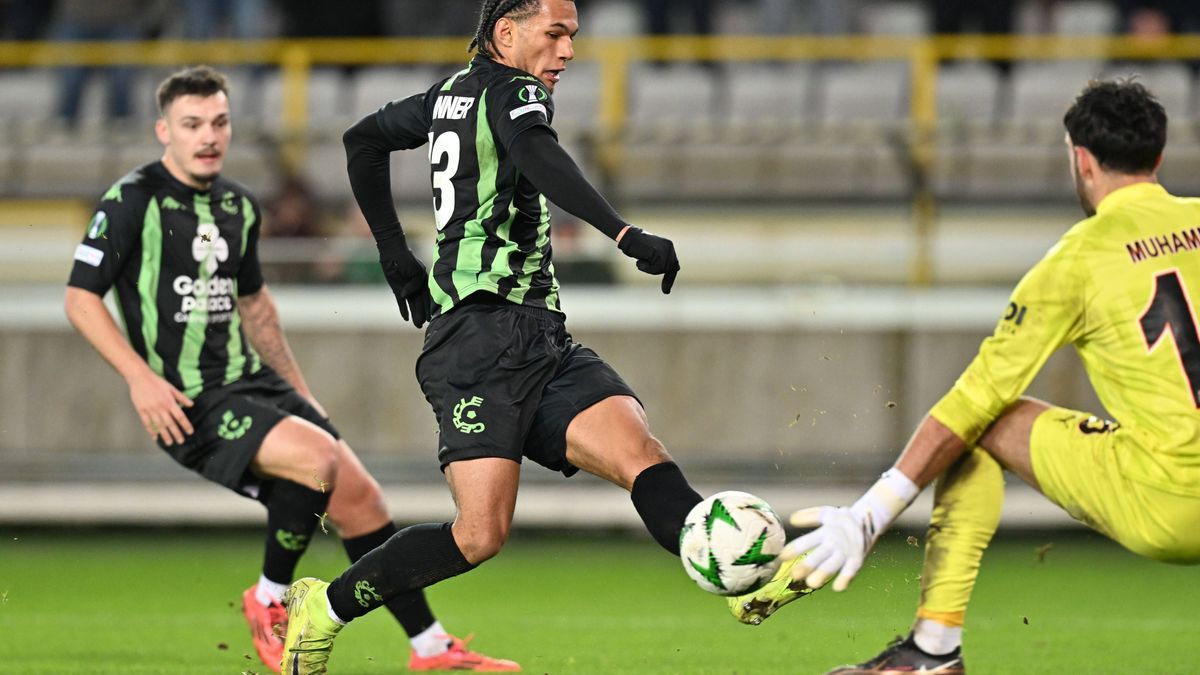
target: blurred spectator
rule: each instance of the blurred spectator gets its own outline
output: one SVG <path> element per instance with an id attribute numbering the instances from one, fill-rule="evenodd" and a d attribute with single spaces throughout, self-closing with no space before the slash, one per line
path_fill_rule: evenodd
<path id="1" fill-rule="evenodd" d="M 830 35 L 843 35 L 852 32 L 854 17 L 862 4 L 862 0 L 761 0 L 761 19 L 764 33 L 769 34 L 806 33 Z M 797 17 L 803 20 L 798 26 Z"/>
<path id="2" fill-rule="evenodd" d="M 270 198 L 265 208 L 267 217 L 263 224 L 263 237 L 278 238 L 313 237 L 321 235 L 319 218 L 320 210 L 316 197 L 306 181 L 298 176 L 290 176 L 285 179 L 277 193 Z"/>
<path id="3" fill-rule="evenodd" d="M 332 241 L 332 246 L 326 246 L 317 259 L 315 265 L 315 276 L 317 281 L 324 283 L 369 284 L 382 284 L 386 283 L 382 268 L 379 262 L 377 249 L 369 225 L 355 202 L 350 202 L 346 210 L 344 233 Z"/>
<path id="4" fill-rule="evenodd" d="M 555 260 L 555 277 L 562 283 L 573 285 L 611 285 L 616 283 L 617 279 L 611 242 L 601 237 L 602 243 L 600 247 L 589 246 L 588 242 L 597 242 L 595 230 L 582 221 L 556 207 L 552 207 L 552 220 L 551 237 Z"/>
<path id="5" fill-rule="evenodd" d="M 262 232 L 263 237 L 272 241 L 260 248 L 267 276 L 273 283 L 308 283 L 320 280 L 320 265 L 312 253 L 315 247 L 324 245 L 317 243 L 321 235 L 320 206 L 307 181 L 297 176 L 288 176 L 278 190 L 264 205 L 265 215 Z"/>
<path id="6" fill-rule="evenodd" d="M 1008 34 L 1013 31 L 1016 9 L 1016 0 L 989 0 L 982 2 L 975 0 L 932 0 L 933 28 L 936 34 L 972 33 L 987 34 Z"/>
<path id="7" fill-rule="evenodd" d="M 128 41 L 146 37 L 157 13 L 158 4 L 152 0 L 59 0 L 51 37 L 61 41 Z M 58 114 L 72 126 L 77 124 L 85 85 L 90 75 L 98 69 L 79 67 L 71 67 L 63 70 L 62 75 Z M 132 71 L 129 67 L 108 67 L 103 70 L 107 73 L 108 115 L 114 118 L 128 118 L 131 112 L 130 94 Z"/>
<path id="8" fill-rule="evenodd" d="M 1126 32 L 1141 37 L 1159 37 L 1175 33 L 1200 32 L 1200 5 L 1194 0 L 1119 0 L 1118 7 Z"/>
<path id="9" fill-rule="evenodd" d="M 284 34 L 289 37 L 370 37 L 383 35 L 385 26 L 382 0 L 307 0 L 303 2 L 280 2 L 284 18 Z M 443 0 L 425 0 L 428 5 Z"/>
<path id="10" fill-rule="evenodd" d="M 435 2 L 428 0 L 385 0 L 385 30 L 390 35 L 410 37 L 433 36 L 468 36 L 475 32 L 479 12 L 479 2 L 475 0 L 439 0 Z"/>
<path id="11" fill-rule="evenodd" d="M 713 33 L 713 0 L 643 0 L 647 24 L 647 32 L 652 35 L 687 34 L 708 35 Z M 678 19 L 685 14 L 688 18 L 688 24 L 678 24 Z"/>
<path id="12" fill-rule="evenodd" d="M 1016 17 L 1016 0 L 988 0 L 984 3 L 973 0 L 932 0 L 933 32 L 939 35 L 945 34 L 968 33 L 991 35 L 1012 34 Z M 994 63 L 1001 74 L 1007 76 L 1011 71 L 1013 62 L 1005 60 Z"/>
<path id="13" fill-rule="evenodd" d="M 278 25 L 268 15 L 267 0 L 182 0 L 182 35 L 185 39 L 200 40 L 227 38 L 242 40 L 260 39 L 278 34 Z M 260 113 L 262 109 L 262 98 L 261 79 L 268 69 L 265 65 L 259 64 L 252 66 L 226 68 L 226 73 L 232 73 L 241 67 L 249 75 L 248 86 L 236 93 L 244 102 L 241 109 L 252 114 Z"/>
<path id="14" fill-rule="evenodd" d="M 286 37 L 380 37 L 386 35 L 382 0 L 353 0 L 348 2 L 336 0 L 307 0 L 303 2 L 285 2 L 281 0 L 279 4 L 283 12 L 283 32 Z M 359 66 L 343 66 L 342 72 L 347 75 L 355 71 Z M 426 0 L 430 4 L 443 0 Z"/>
<path id="15" fill-rule="evenodd" d="M 0 39 L 7 40 L 32 40 L 44 38 L 54 4 L 45 0 L 0 0 Z"/>
<path id="16" fill-rule="evenodd" d="M 183 0 L 184 38 L 200 40 L 227 37 L 243 40 L 265 37 L 266 11 L 266 0 Z"/>

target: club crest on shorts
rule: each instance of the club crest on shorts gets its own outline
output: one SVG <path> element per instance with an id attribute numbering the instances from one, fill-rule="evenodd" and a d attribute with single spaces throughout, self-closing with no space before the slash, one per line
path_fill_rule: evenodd
<path id="1" fill-rule="evenodd" d="M 477 410 L 485 400 L 477 396 L 473 396 L 470 400 L 463 398 L 455 407 L 453 413 L 453 422 L 456 429 L 463 433 L 470 434 L 483 432 L 486 428 L 485 423 L 475 421 L 479 415 Z"/>
<path id="2" fill-rule="evenodd" d="M 223 439 L 232 441 L 242 438 L 247 432 L 252 424 L 252 418 L 249 416 L 244 416 L 239 421 L 232 410 L 227 410 L 222 417 L 222 423 L 218 430 L 218 435 Z"/>
<path id="3" fill-rule="evenodd" d="M 1119 423 L 1108 420 L 1101 419 L 1095 416 L 1091 416 L 1086 419 L 1081 421 L 1078 426 L 1080 431 L 1085 434 L 1093 434 L 1110 433 L 1115 431 L 1120 427 Z"/>

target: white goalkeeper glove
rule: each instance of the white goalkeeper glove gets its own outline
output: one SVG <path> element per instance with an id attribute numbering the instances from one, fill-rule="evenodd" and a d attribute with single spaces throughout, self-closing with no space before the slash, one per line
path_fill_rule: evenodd
<path id="1" fill-rule="evenodd" d="M 811 588 L 820 588 L 836 575 L 832 590 L 839 592 L 845 590 L 861 568 L 867 556 L 879 537 L 912 502 L 920 492 L 920 488 L 897 469 L 888 470 L 852 507 L 816 507 L 800 510 L 790 515 L 790 524 L 796 527 L 815 527 L 816 529 L 787 544 L 781 556 L 784 561 L 805 556 L 790 572 L 795 580 L 802 580 Z"/>

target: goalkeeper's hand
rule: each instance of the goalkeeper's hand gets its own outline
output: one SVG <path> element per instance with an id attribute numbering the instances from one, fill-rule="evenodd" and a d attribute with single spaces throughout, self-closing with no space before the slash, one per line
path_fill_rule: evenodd
<path id="1" fill-rule="evenodd" d="M 876 539 L 870 531 L 869 516 L 858 509 L 824 506 L 800 510 L 790 515 L 790 524 L 796 527 L 816 529 L 788 543 L 781 554 L 783 561 L 805 556 L 791 571 L 792 577 L 815 589 L 823 586 L 836 575 L 833 591 L 844 591 L 861 568 Z"/>
<path id="2" fill-rule="evenodd" d="M 663 274 L 661 289 L 664 294 L 669 294 L 680 268 L 679 261 L 672 242 L 668 239 L 648 233 L 637 227 L 628 226 L 618 240 L 618 248 L 628 256 L 638 260 L 637 267 L 640 271 L 653 275 Z"/>
<path id="3" fill-rule="evenodd" d="M 884 473 L 876 483 L 851 507 L 816 507 L 794 512 L 789 519 L 794 527 L 817 528 L 787 544 L 781 556 L 785 560 L 806 556 L 792 568 L 791 574 L 794 579 L 803 580 L 810 588 L 820 588 L 836 575 L 833 590 L 844 591 L 861 568 L 866 557 L 878 538 L 917 497 L 921 488 L 895 466 Z"/>
<path id="4" fill-rule="evenodd" d="M 406 321 L 410 319 L 417 328 L 421 328 L 431 315 L 432 301 L 428 286 L 428 274 L 425 266 L 408 248 L 405 238 L 401 235 L 378 243 L 379 258 L 386 280 L 396 298 L 401 315 Z"/>

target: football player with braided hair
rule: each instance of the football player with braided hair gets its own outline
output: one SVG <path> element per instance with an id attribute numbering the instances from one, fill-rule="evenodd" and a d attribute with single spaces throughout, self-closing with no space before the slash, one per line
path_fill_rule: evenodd
<path id="1" fill-rule="evenodd" d="M 653 539 L 676 556 L 685 516 L 701 500 L 651 431 L 640 401 L 613 368 L 567 333 L 552 257 L 548 200 L 604 233 L 645 273 L 662 276 L 661 291 L 669 294 L 680 267 L 672 242 L 625 222 L 589 182 L 559 143 L 551 124 L 554 114 L 553 94 L 574 54 L 574 37 L 580 26 L 573 0 L 484 0 L 468 66 L 418 94 L 390 102 L 349 129 L 344 135 L 351 186 L 378 245 L 380 260 L 403 315 L 419 327 L 430 321 L 416 375 L 440 425 L 439 461 L 458 509 L 453 522 L 418 525 L 403 530 L 329 583 L 307 578 L 291 586 L 285 671 L 322 674 L 338 630 L 395 596 L 470 570 L 499 553 L 511 528 L 522 460 L 526 458 L 569 477 L 582 469 L 626 489 Z M 389 153 L 428 145 L 437 234 L 430 271 L 409 249 L 391 198 Z"/>

